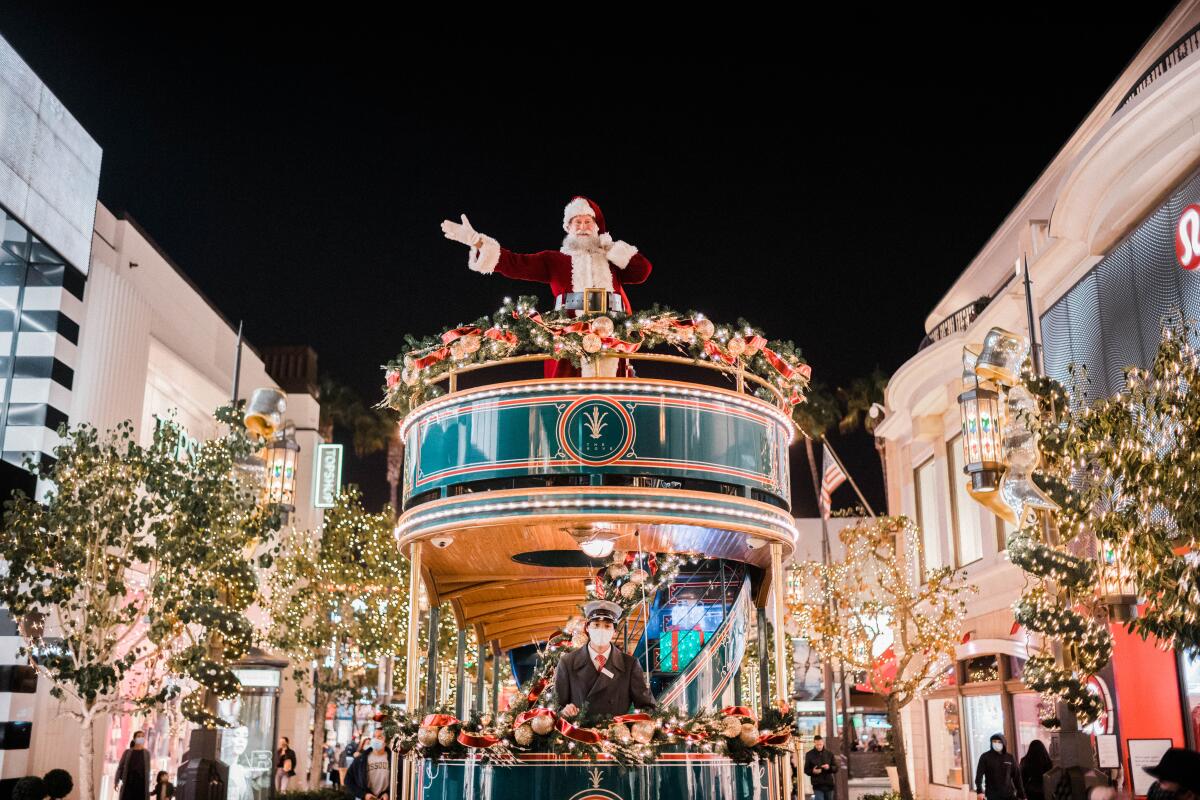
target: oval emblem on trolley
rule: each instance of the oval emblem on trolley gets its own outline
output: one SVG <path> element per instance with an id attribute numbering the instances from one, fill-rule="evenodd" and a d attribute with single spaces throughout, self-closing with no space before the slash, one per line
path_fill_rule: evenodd
<path id="1" fill-rule="evenodd" d="M 634 440 L 634 422 L 629 412 L 619 404 L 598 394 L 580 398 L 571 403 L 561 414 L 558 426 L 559 441 L 564 451 L 574 459 L 586 465 L 601 466 L 616 461 L 628 452 Z"/>

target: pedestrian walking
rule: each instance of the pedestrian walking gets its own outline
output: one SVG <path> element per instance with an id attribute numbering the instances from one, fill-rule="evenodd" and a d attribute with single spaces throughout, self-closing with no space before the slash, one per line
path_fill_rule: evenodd
<path id="1" fill-rule="evenodd" d="M 1006 750 L 1006 740 L 1002 734 L 996 732 L 990 739 L 990 749 L 982 754 L 978 761 L 975 780 L 975 784 L 978 800 L 1010 800 L 1025 797 L 1024 788 L 1016 758 Z"/>
<path id="2" fill-rule="evenodd" d="M 114 785 L 118 792 L 118 800 L 145 800 L 148 796 L 151 788 L 149 779 L 150 773 L 150 762 L 149 755 L 145 748 L 146 737 L 144 731 L 139 730 L 134 733 L 130 746 L 123 754 L 119 762 L 115 777 Z"/>
<path id="3" fill-rule="evenodd" d="M 1161 792 L 1173 793 L 1175 800 L 1200 800 L 1200 753 L 1183 748 L 1170 748 L 1164 754 L 1156 766 L 1144 768 L 1146 773 L 1157 779 L 1155 784 Z M 1156 789 L 1152 785 L 1151 794 Z"/>
<path id="4" fill-rule="evenodd" d="M 814 800 L 835 800 L 835 780 L 834 776 L 838 768 L 836 760 L 832 753 L 825 749 L 825 742 L 821 736 L 817 734 L 814 738 L 814 747 L 806 753 L 803 770 L 805 775 L 809 776 L 814 792 Z"/>
<path id="5" fill-rule="evenodd" d="M 367 745 L 361 754 L 355 758 L 346 774 L 346 788 L 351 797 L 357 800 L 385 800 L 389 797 L 390 781 L 390 759 L 385 750 L 384 734 L 382 728 L 377 728 L 371 739 L 364 741 Z"/>
<path id="6" fill-rule="evenodd" d="M 1021 759 L 1020 766 L 1021 781 L 1027 800 L 1045 800 L 1044 793 L 1044 775 L 1052 769 L 1053 764 L 1045 745 L 1041 740 L 1035 739 L 1030 745 L 1025 756 Z"/>
<path id="7" fill-rule="evenodd" d="M 175 792 L 175 788 L 169 779 L 169 773 L 166 771 L 159 771 L 156 776 L 156 782 L 149 795 L 149 800 L 169 800 L 174 797 Z"/>
<path id="8" fill-rule="evenodd" d="M 295 776 L 296 756 L 295 752 L 291 749 L 288 737 L 281 737 L 276 755 L 275 788 L 277 793 L 287 792 L 291 776 Z"/>

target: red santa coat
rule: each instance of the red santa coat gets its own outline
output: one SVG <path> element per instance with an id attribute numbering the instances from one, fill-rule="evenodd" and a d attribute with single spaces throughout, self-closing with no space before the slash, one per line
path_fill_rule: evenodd
<path id="1" fill-rule="evenodd" d="M 482 245 L 470 253 L 469 266 L 472 270 L 486 274 L 496 272 L 511 278 L 549 284 L 555 297 L 570 292 L 580 292 L 590 288 L 601 288 L 621 295 L 626 313 L 632 311 L 624 284 L 641 284 L 649 277 L 652 268 L 651 263 L 632 246 L 623 241 L 612 242 L 608 234 L 601 234 L 600 241 L 603 249 L 598 252 L 547 250 L 529 254 L 516 253 L 500 246 L 494 238 L 482 236 Z M 545 361 L 544 372 L 546 378 L 576 377 L 579 372 L 566 360 Z"/>

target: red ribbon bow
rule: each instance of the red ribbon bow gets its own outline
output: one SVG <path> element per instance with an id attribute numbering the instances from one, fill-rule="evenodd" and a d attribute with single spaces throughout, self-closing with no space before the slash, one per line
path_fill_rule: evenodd
<path id="1" fill-rule="evenodd" d="M 460 731 L 457 740 L 460 744 L 469 748 L 488 748 L 496 745 L 500 743 L 501 739 L 495 736 L 482 734 L 469 733 L 465 731 Z"/>
<path id="2" fill-rule="evenodd" d="M 556 726 L 559 732 L 564 736 L 575 741 L 586 744 L 597 744 L 603 739 L 602 735 L 597 730 L 576 727 L 565 718 L 559 718 Z"/>
<path id="3" fill-rule="evenodd" d="M 422 720 L 421 725 L 424 727 L 442 727 L 458 723 L 458 719 L 451 715 L 445 714 L 429 714 Z"/>
<path id="4" fill-rule="evenodd" d="M 720 713 L 724 716 L 735 716 L 745 718 L 752 721 L 756 721 L 752 711 L 749 707 L 741 706 L 732 706 L 721 709 Z"/>

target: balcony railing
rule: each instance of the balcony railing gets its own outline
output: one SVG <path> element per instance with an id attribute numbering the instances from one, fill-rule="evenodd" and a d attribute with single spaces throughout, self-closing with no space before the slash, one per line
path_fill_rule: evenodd
<path id="1" fill-rule="evenodd" d="M 919 352 L 939 340 L 954 333 L 965 331 L 982 311 L 990 303 L 992 298 L 985 296 L 957 310 L 937 324 L 921 341 L 917 349 Z"/>
<path id="2" fill-rule="evenodd" d="M 1187 57 L 1200 49 L 1200 24 L 1198 24 L 1174 44 L 1148 69 L 1144 73 L 1121 101 L 1114 113 L 1118 112 L 1127 104 Z"/>

